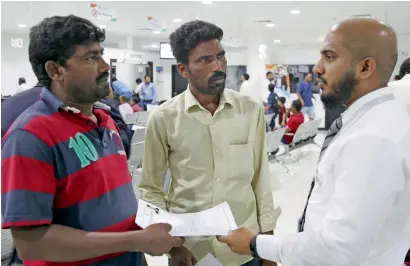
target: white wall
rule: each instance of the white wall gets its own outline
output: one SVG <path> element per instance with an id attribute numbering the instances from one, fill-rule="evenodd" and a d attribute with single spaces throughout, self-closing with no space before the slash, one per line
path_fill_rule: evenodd
<path id="1" fill-rule="evenodd" d="M 1 94 L 5 96 L 8 95 L 14 95 L 17 89 L 18 83 L 18 79 L 21 77 L 25 77 L 26 81 L 29 86 L 35 85 L 37 82 L 37 78 L 36 78 L 29 62 L 28 51 L 28 36 L 22 36 L 10 34 L 2 32 L 1 35 Z M 11 37 L 23 38 L 23 48 L 17 48 L 11 47 Z"/>

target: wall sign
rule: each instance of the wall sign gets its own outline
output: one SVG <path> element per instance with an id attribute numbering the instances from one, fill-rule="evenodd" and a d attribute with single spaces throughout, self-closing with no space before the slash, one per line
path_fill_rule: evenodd
<path id="1" fill-rule="evenodd" d="M 100 7 L 102 6 L 92 3 L 90 5 L 91 15 L 93 19 L 97 19 L 102 20 L 115 22 L 117 19 L 116 11 L 111 9 Z"/>
<path id="2" fill-rule="evenodd" d="M 11 45 L 12 47 L 21 48 L 23 47 L 23 39 L 21 38 L 16 38 L 12 37 L 11 40 Z"/>

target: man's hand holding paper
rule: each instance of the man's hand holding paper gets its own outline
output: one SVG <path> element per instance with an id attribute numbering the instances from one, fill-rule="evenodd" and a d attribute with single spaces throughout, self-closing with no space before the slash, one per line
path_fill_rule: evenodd
<path id="1" fill-rule="evenodd" d="M 152 204 L 140 199 L 135 223 L 143 228 L 145 228 L 153 224 L 162 223 L 169 223 L 172 227 L 170 234 L 173 236 L 180 236 L 184 237 L 195 236 L 209 236 L 226 235 L 231 231 L 237 229 L 237 226 L 230 208 L 227 202 L 225 202 L 207 210 L 195 213 L 179 214 L 170 213 L 163 210 Z"/>

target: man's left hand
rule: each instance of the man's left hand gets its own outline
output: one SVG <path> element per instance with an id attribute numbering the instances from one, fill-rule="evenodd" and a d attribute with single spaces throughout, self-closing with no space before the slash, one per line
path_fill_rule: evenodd
<path id="1" fill-rule="evenodd" d="M 251 241 L 254 235 L 257 233 L 247 228 L 239 228 L 239 229 L 232 231 L 226 236 L 218 236 L 217 239 L 220 242 L 227 244 L 229 248 L 230 248 L 232 252 L 242 255 L 251 255 L 250 246 Z"/>
<path id="2" fill-rule="evenodd" d="M 170 251 L 171 261 L 171 265 L 174 266 L 193 266 L 197 263 L 196 259 L 188 249 L 182 246 L 183 247 L 178 248 L 174 248 Z"/>

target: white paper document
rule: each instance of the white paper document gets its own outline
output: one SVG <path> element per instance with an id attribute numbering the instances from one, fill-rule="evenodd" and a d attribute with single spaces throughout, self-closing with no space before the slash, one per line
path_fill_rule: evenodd
<path id="1" fill-rule="evenodd" d="M 195 266 L 223 266 L 215 257 L 208 253 L 203 259 L 198 262 Z"/>
<path id="2" fill-rule="evenodd" d="M 143 200 L 139 199 L 139 203 L 135 223 L 142 228 L 145 228 L 152 224 L 161 223 L 169 223 L 172 227 L 170 234 L 173 236 L 187 237 L 192 236 L 208 236 L 227 235 L 231 231 L 237 229 L 237 226 L 230 208 L 227 202 L 224 202 L 210 209 L 195 213 L 177 214 L 172 213 L 159 209 L 158 207 Z"/>

